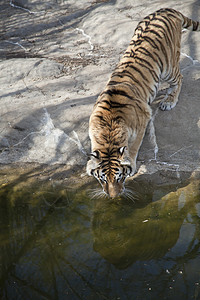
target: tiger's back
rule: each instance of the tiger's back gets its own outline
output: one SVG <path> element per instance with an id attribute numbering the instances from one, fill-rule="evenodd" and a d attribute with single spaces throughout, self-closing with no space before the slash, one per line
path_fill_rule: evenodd
<path id="1" fill-rule="evenodd" d="M 160 10 L 144 18 L 137 26 L 131 42 L 122 58 L 109 80 L 104 90 L 98 98 L 90 118 L 89 129 L 89 134 L 91 141 L 92 150 L 91 157 L 87 165 L 87 173 L 96 177 L 102 185 L 104 192 L 111 197 L 115 197 L 124 191 L 124 182 L 127 176 L 134 175 L 136 168 L 136 162 L 138 151 L 142 142 L 148 123 L 151 117 L 151 110 L 150 105 L 155 98 L 159 87 L 160 81 L 164 80 L 168 82 L 170 86 L 160 105 L 161 110 L 170 110 L 176 105 L 181 88 L 182 78 L 179 67 L 181 35 L 182 28 L 187 28 L 191 30 L 199 30 L 199 22 L 195 22 L 185 17 L 179 12 L 172 9 L 160 9 Z"/>

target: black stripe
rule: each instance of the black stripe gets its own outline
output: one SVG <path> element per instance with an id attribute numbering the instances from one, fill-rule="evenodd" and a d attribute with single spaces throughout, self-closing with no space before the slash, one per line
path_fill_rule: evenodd
<path id="1" fill-rule="evenodd" d="M 121 90 L 114 89 L 112 90 L 109 89 L 105 91 L 104 94 L 107 94 L 111 96 L 115 95 L 119 95 L 127 98 L 132 100 L 132 97 L 128 95 L 125 91 Z"/>
<path id="2" fill-rule="evenodd" d="M 157 17 L 157 20 L 163 23 L 164 23 L 168 30 L 168 33 L 170 31 L 169 24 L 168 25 L 169 19 L 167 17 L 162 15 L 163 16 Z"/>
<path id="3" fill-rule="evenodd" d="M 168 46 L 173 43 L 172 42 L 172 41 L 168 35 L 166 31 L 166 30 L 163 29 L 162 31 L 160 30 L 162 33 L 165 39 Z"/>
<path id="4" fill-rule="evenodd" d="M 110 96 L 114 95 L 113 94 L 112 90 L 108 90 L 110 89 L 107 90 L 102 92 L 102 94 L 106 94 Z"/>
<path id="5" fill-rule="evenodd" d="M 156 54 L 157 61 L 155 58 L 152 54 L 151 52 L 150 52 L 145 48 L 141 46 L 136 50 L 139 52 L 143 54 L 145 54 L 149 56 L 155 63 L 158 63 L 157 59 L 158 61 L 159 59 L 160 64 L 159 67 L 162 73 L 163 67 L 163 63 L 159 56 L 157 55 Z"/>
<path id="6" fill-rule="evenodd" d="M 176 18 L 178 18 L 176 17 L 178 16 L 173 13 L 168 13 L 167 15 L 167 19 L 169 17 Z"/>
<path id="7" fill-rule="evenodd" d="M 108 83 L 108 85 L 116 85 L 121 83 L 121 82 L 113 80 L 110 80 Z"/>
<path id="8" fill-rule="evenodd" d="M 100 150 L 102 151 L 100 152 L 106 156 L 108 155 L 108 153 L 104 151 Z M 103 164 L 105 161 L 105 159 L 103 159 L 102 162 Z M 104 156 L 104 158 L 105 158 L 105 157 Z"/>
<path id="9" fill-rule="evenodd" d="M 155 27 L 159 29 L 160 29 L 160 30 L 163 34 L 165 31 L 162 25 L 154 23 L 151 23 L 151 26 Z"/>
<path id="10" fill-rule="evenodd" d="M 136 102 L 135 101 L 136 106 L 142 111 L 143 111 L 143 108 Z"/>
<path id="11" fill-rule="evenodd" d="M 149 29 L 145 32 L 150 32 L 152 35 L 152 33 L 156 35 L 159 39 L 162 39 L 162 35 L 161 37 L 160 34 L 156 31 L 155 30 L 150 28 L 151 29 Z M 151 25 L 153 25 L 152 23 Z"/>
<path id="12" fill-rule="evenodd" d="M 119 164 L 119 160 L 116 159 L 108 156 L 110 155 L 107 153 L 106 152 L 106 157 L 103 157 L 105 158 L 101 161 L 100 166 L 104 169 L 102 170 L 106 172 L 110 167 L 110 164 L 112 164 L 116 166 L 120 165 Z"/>
<path id="13" fill-rule="evenodd" d="M 135 66 L 131 65 L 130 66 L 131 70 L 132 69 L 141 75 L 142 78 L 146 81 L 148 81 L 148 79 L 140 69 Z"/>
<path id="14" fill-rule="evenodd" d="M 124 53 L 123 58 L 134 58 L 135 56 L 135 54 L 132 48 L 130 52 L 125 52 L 125 55 Z M 131 62 L 132 62 L 132 61 L 131 60 Z"/>
<path id="15" fill-rule="evenodd" d="M 149 27 L 150 21 L 148 21 L 144 20 L 144 22 L 147 29 L 148 25 Z"/>
<path id="16" fill-rule="evenodd" d="M 115 122 L 119 124 L 121 120 L 124 120 L 122 116 L 118 116 L 113 118 L 113 122 Z"/>
<path id="17" fill-rule="evenodd" d="M 120 110 L 115 111 L 118 113 L 124 114 L 124 111 L 123 111 L 119 109 Z"/>
<path id="18" fill-rule="evenodd" d="M 114 90 L 116 94 L 118 94 L 122 96 L 127 97 L 127 98 L 132 100 L 132 97 L 125 92 L 126 91 L 120 90 Z"/>
<path id="19" fill-rule="evenodd" d="M 115 72 L 111 75 L 113 76 L 117 76 L 121 78 L 124 78 L 125 76 L 133 80 L 132 73 L 130 72 L 126 69 L 126 70 L 121 71 L 123 72 Z"/>
<path id="20" fill-rule="evenodd" d="M 164 54 L 167 66 L 171 65 L 169 63 L 169 61 L 168 56 L 166 50 L 166 49 L 161 42 L 161 49 Z"/>
<path id="21" fill-rule="evenodd" d="M 102 168 L 102 171 L 105 175 L 109 169 L 109 166 L 105 166 L 107 167 L 105 168 L 106 167 Z"/>
<path id="22" fill-rule="evenodd" d="M 187 28 L 191 26 L 191 25 L 187 20 L 186 22 L 188 23 L 184 23 L 183 27 L 187 29 Z"/>
<path id="23" fill-rule="evenodd" d="M 143 36 L 143 39 L 149 43 L 153 48 L 158 50 L 159 49 L 157 45 L 153 39 L 151 37 L 147 36 Z"/>
<path id="24" fill-rule="evenodd" d="M 130 82 L 126 81 L 119 82 L 119 84 L 129 84 L 129 88 L 135 91 L 133 92 L 139 96 L 140 96 L 140 94 L 138 90 L 137 86 L 138 85 L 142 87 L 142 88 L 144 87 L 141 82 L 136 79 L 131 72 L 130 72 L 126 69 L 122 71 L 117 71 L 112 74 L 112 77 L 116 77 L 116 76 L 120 78 L 124 78 L 125 76 L 129 78 L 133 81 L 132 85 L 130 87 Z M 134 85 L 135 82 L 137 85 Z"/>
<path id="25" fill-rule="evenodd" d="M 156 18 L 163 23 L 164 23 L 167 28 L 167 32 L 169 33 L 171 40 L 173 40 L 173 38 L 168 22 L 169 24 L 169 19 L 167 17 L 163 16 L 160 17 L 162 18 Z M 171 24 L 170 25 L 171 27 Z"/>
<path id="26" fill-rule="evenodd" d="M 102 100 L 101 100 L 98 102 L 105 103 L 110 106 L 110 102 L 108 100 L 104 99 Z M 102 93 L 103 93 L 103 92 L 102 91 Z"/>
<path id="27" fill-rule="evenodd" d="M 135 48 L 137 46 L 140 46 L 144 41 L 144 39 L 137 39 L 134 44 L 135 44 Z"/>
<path id="28" fill-rule="evenodd" d="M 135 90 L 135 86 L 132 84 L 134 83 L 133 79 L 131 75 L 127 75 L 128 78 L 129 76 L 130 80 L 131 78 L 133 82 L 131 83 L 130 81 L 126 80 L 124 80 L 124 79 L 126 76 L 126 74 L 122 76 L 115 75 L 112 77 L 118 77 L 123 78 L 123 80 L 121 81 L 119 81 L 115 84 L 111 85 L 111 88 L 113 85 L 116 89 L 118 84 L 120 88 L 121 86 L 123 90 L 128 90 L 128 89 L 132 91 L 132 93 L 134 89 L 134 93 L 137 93 L 137 90 Z M 129 73 L 131 74 L 130 71 Z"/>
<path id="29" fill-rule="evenodd" d="M 143 32 L 144 30 L 142 26 L 140 24 L 138 27 L 137 25 L 136 31 L 140 31 Z M 143 22 L 142 21 L 142 23 L 143 23 Z"/>
<path id="30" fill-rule="evenodd" d="M 151 26 L 155 27 L 159 29 L 160 29 L 160 30 L 163 34 L 165 31 L 165 30 L 162 25 L 153 23 L 152 22 Z"/>
<path id="31" fill-rule="evenodd" d="M 149 18 L 151 22 L 154 18 L 155 20 L 156 14 L 156 12 L 153 13 L 148 16 L 151 18 Z"/>
<path id="32" fill-rule="evenodd" d="M 165 18 L 167 17 L 163 16 L 165 20 L 167 20 L 169 24 L 170 27 L 168 28 L 170 28 L 169 33 L 169 39 L 171 39 L 171 42 L 173 45 L 174 41 L 174 34 L 178 34 L 176 33 L 177 29 L 174 23 L 175 20 L 170 18 Z M 167 16 L 172 16 L 174 19 L 174 16 L 170 15 Z M 168 31 L 167 32 L 168 34 Z"/>
<path id="33" fill-rule="evenodd" d="M 146 68 L 152 76 L 154 80 L 154 81 L 158 82 L 159 80 L 159 78 L 155 71 L 153 69 L 149 69 L 146 65 L 142 63 L 138 60 L 137 63 L 138 64 L 142 67 Z"/>
<path id="34" fill-rule="evenodd" d="M 102 139 L 103 137 L 104 141 L 108 143 L 109 141 L 109 139 L 107 135 L 106 134 L 102 134 Z M 105 127 L 105 126 L 104 125 L 104 127 Z M 103 144 L 104 144 L 104 143 L 103 142 Z"/>
<path id="35" fill-rule="evenodd" d="M 113 163 L 111 164 L 117 164 L 118 165 L 119 164 L 119 160 L 114 158 L 112 158 L 109 160 Z"/>
<path id="36" fill-rule="evenodd" d="M 193 27 L 193 31 L 196 31 L 198 28 L 199 24 L 198 20 L 197 22 L 192 21 Z"/>
<path id="37" fill-rule="evenodd" d="M 132 60 L 127 61 L 122 63 L 119 63 L 119 66 L 127 65 L 132 64 L 135 62 Z"/>
<path id="38" fill-rule="evenodd" d="M 134 57 L 135 55 L 135 53 L 132 48 L 131 51 L 130 57 Z"/>
<path id="39" fill-rule="evenodd" d="M 114 168 L 112 169 L 116 172 L 119 172 L 119 168 Z"/>
<path id="40" fill-rule="evenodd" d="M 99 107 L 105 110 L 110 111 L 110 109 L 101 105 L 99 105 Z"/>
<path id="41" fill-rule="evenodd" d="M 105 126 L 111 127 L 111 126 L 102 116 L 96 115 L 96 119 L 97 117 L 100 121 L 100 122 L 99 126 L 102 128 L 105 128 Z"/>
<path id="42" fill-rule="evenodd" d="M 135 78 L 133 74 L 127 70 L 124 70 L 120 73 L 124 73 L 124 75 L 115 75 L 121 77 L 122 79 L 125 75 L 126 76 L 133 80 L 134 83 L 139 86 L 143 89 L 144 89 L 144 84 Z M 131 88 L 134 88 L 135 92 L 135 94 L 136 92 L 138 96 L 140 96 L 140 92 L 138 91 L 137 86 L 132 85 L 134 86 Z"/>
<path id="43" fill-rule="evenodd" d="M 134 67 L 132 60 L 131 63 L 130 61 L 131 65 L 129 65 L 129 62 L 125 62 L 120 64 L 119 67 L 119 68 L 124 65 L 128 65 L 126 66 L 130 68 L 133 69 L 140 74 L 142 78 L 144 78 L 147 82 L 147 79 L 141 70 L 139 69 L 135 66 Z M 131 72 L 131 77 L 133 77 L 132 73 Z"/>
<path id="44" fill-rule="evenodd" d="M 176 13 L 176 11 L 174 9 L 170 8 L 162 8 L 158 10 L 155 12 L 159 14 L 165 12 Z"/>
<path id="45" fill-rule="evenodd" d="M 140 57 L 140 58 L 137 59 L 137 63 L 138 61 L 146 63 L 147 65 L 153 69 L 153 67 L 151 63 L 145 59 Z"/>
<path id="46" fill-rule="evenodd" d="M 107 150 L 110 156 L 112 156 L 115 152 L 116 154 L 116 149 L 114 148 L 110 149 Z"/>
<path id="47" fill-rule="evenodd" d="M 123 108 L 128 106 L 128 104 L 124 104 L 114 101 L 110 101 L 111 103 L 111 108 Z"/>
<path id="48" fill-rule="evenodd" d="M 100 139 L 96 136 L 95 135 L 95 139 L 97 143 L 103 146 L 104 144 L 105 146 L 105 142 L 101 142 L 103 141 Z"/>
<path id="49" fill-rule="evenodd" d="M 101 120 L 101 121 L 105 121 L 102 115 L 97 115 L 95 116 Z"/>
<path id="50" fill-rule="evenodd" d="M 136 42 L 136 41 L 132 39 L 130 43 L 130 46 L 135 46 Z"/>
<path id="51" fill-rule="evenodd" d="M 170 44 L 170 40 L 166 33 L 165 31 L 164 36 L 166 40 L 168 45 Z M 163 37 L 159 36 L 161 38 L 157 39 L 156 37 L 156 41 L 158 42 L 158 44 L 162 46 L 162 38 Z M 150 30 L 148 31 L 151 32 L 153 31 L 151 30 Z M 155 31 L 153 29 L 154 32 L 153 33 L 157 31 Z M 157 32 L 156 35 L 158 35 Z M 157 49 L 159 48 L 158 46 Z"/>
<path id="52" fill-rule="evenodd" d="M 150 21 L 150 15 L 147 16 L 138 24 L 143 23 L 141 22 L 148 20 L 146 21 Z"/>

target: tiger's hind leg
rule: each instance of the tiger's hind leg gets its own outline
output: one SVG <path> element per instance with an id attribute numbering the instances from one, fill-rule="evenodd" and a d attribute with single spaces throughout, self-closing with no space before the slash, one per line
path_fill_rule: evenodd
<path id="1" fill-rule="evenodd" d="M 176 105 L 178 101 L 178 97 L 181 89 L 182 81 L 182 76 L 179 70 L 178 72 L 174 78 L 169 80 L 168 81 L 170 85 L 171 86 L 167 89 L 167 93 L 166 94 L 161 101 L 159 106 L 161 110 L 171 110 Z"/>

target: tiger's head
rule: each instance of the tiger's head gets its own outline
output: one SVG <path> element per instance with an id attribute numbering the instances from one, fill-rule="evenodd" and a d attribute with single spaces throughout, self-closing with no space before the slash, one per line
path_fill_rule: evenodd
<path id="1" fill-rule="evenodd" d="M 128 151 L 126 146 L 110 151 L 103 151 L 97 150 L 93 151 L 90 155 L 90 159 L 87 164 L 87 171 L 88 175 L 93 176 L 98 180 L 102 187 L 105 194 L 112 198 L 116 197 L 124 192 L 124 186 L 125 180 L 128 176 L 132 176 L 135 172 L 136 167 L 135 163 L 129 158 Z"/>

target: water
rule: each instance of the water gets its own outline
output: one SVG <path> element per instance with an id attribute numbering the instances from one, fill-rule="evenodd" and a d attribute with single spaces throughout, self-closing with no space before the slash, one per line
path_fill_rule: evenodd
<path id="1" fill-rule="evenodd" d="M 129 184 L 134 191 L 134 202 L 130 199 L 119 199 L 113 202 L 103 198 L 91 199 L 89 190 L 97 183 L 88 184 L 79 189 L 72 190 L 57 182 L 30 181 L 25 177 L 18 180 L 12 180 L 2 183 L 0 193 L 0 299 L 97 299 L 200 299 L 200 180 L 185 181 L 179 184 L 166 185 L 162 184 L 156 185 L 142 180 Z"/>

